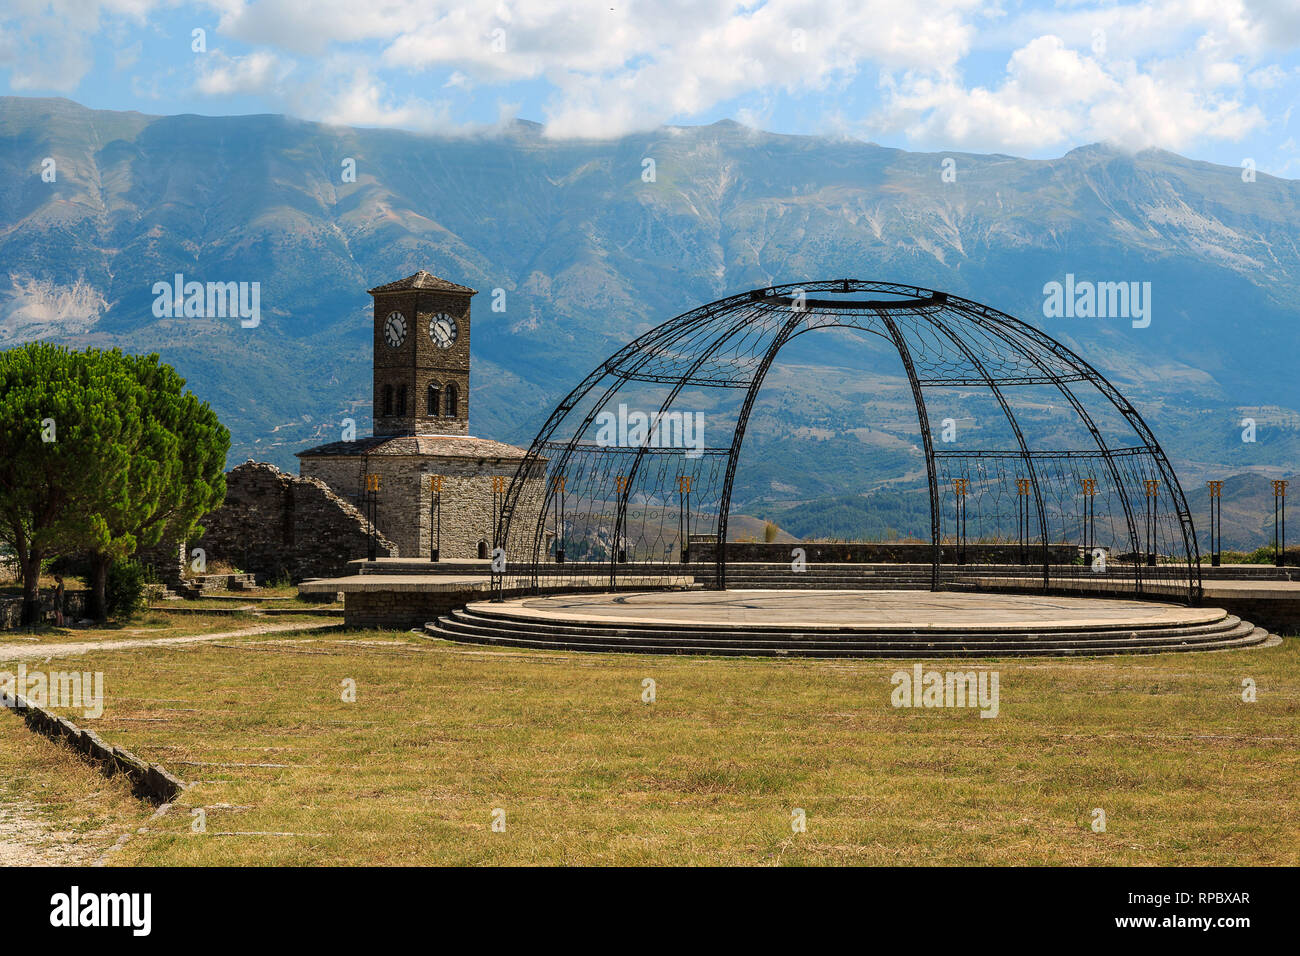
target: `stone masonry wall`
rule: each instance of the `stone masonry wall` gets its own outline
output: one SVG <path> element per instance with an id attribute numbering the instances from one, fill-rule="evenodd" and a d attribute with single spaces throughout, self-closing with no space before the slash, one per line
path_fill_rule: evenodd
<path id="1" fill-rule="evenodd" d="M 351 500 L 358 500 L 365 472 L 381 475 L 375 524 L 406 558 L 427 558 L 438 534 L 430 475 L 443 475 L 441 517 L 440 557 L 446 559 L 478 558 L 480 541 L 490 552 L 496 520 L 492 480 L 494 476 L 510 480 L 520 463 L 512 459 L 468 459 L 384 455 L 370 457 L 363 467 L 359 458 L 304 458 L 302 472 L 320 480 Z M 538 477 L 527 484 L 517 514 L 518 527 L 535 527 L 540 506 L 543 481 Z"/>
<path id="2" fill-rule="evenodd" d="M 21 597 L 0 598 L 0 630 L 7 630 L 19 628 L 23 601 Z M 76 591 L 66 591 L 64 605 L 65 619 L 73 621 L 81 619 L 85 616 L 86 599 L 86 592 Z M 54 622 L 54 597 L 51 589 L 45 588 L 40 591 L 40 621 L 45 622 Z"/>
<path id="3" fill-rule="evenodd" d="M 348 574 L 347 561 L 366 557 L 371 528 L 363 515 L 320 480 L 289 475 L 272 465 L 250 461 L 227 473 L 227 491 L 224 505 L 201 520 L 206 532 L 201 539 L 189 543 L 188 548 L 202 547 L 209 559 L 222 558 L 243 570 L 270 580 L 285 575 L 296 581 L 311 577 L 330 577 Z M 377 554 L 381 557 L 397 556 L 396 546 L 380 533 L 377 537 Z"/>
<path id="4" fill-rule="evenodd" d="M 183 578 L 185 565 L 185 552 L 181 542 L 163 540 L 153 547 L 139 550 L 134 557 L 142 564 L 153 569 L 159 581 L 170 586 L 176 585 Z"/>

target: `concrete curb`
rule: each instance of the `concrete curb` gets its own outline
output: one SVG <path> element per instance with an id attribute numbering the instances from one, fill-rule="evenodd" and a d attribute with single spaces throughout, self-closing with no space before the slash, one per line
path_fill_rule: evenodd
<path id="1" fill-rule="evenodd" d="M 13 697 L 0 695 L 0 704 L 22 715 L 29 728 L 56 742 L 64 741 L 96 765 L 108 777 L 120 772 L 127 776 L 136 795 L 158 805 L 172 802 L 185 788 L 185 783 L 157 764 L 148 764 L 124 748 L 107 743 L 94 732 L 80 728 L 69 720 L 33 704 L 20 694 Z"/>

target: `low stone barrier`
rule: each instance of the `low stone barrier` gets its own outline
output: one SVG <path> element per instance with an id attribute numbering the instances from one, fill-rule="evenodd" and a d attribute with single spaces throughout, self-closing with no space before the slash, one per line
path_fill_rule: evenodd
<path id="1" fill-rule="evenodd" d="M 20 626 L 23 600 L 19 597 L 0 597 L 0 630 L 10 630 Z M 83 592 L 70 591 L 65 593 L 65 618 L 73 621 L 84 618 L 87 594 Z M 54 599 L 52 594 L 42 592 L 40 596 L 40 620 L 53 622 L 54 613 Z"/>
<path id="2" fill-rule="evenodd" d="M 30 728 L 56 742 L 63 741 L 96 764 L 107 777 L 123 772 L 131 782 L 134 794 L 159 805 L 172 802 L 184 789 L 184 783 L 157 764 L 148 764 L 124 748 L 109 744 L 92 731 L 81 728 L 69 720 L 31 702 L 21 695 L 9 696 L 0 696 L 0 704 L 21 714 Z"/>
<path id="3" fill-rule="evenodd" d="M 906 542 L 727 542 L 726 557 L 728 562 L 768 562 L 790 564 L 793 548 L 803 549 L 808 564 L 896 563 L 929 565 L 932 561 L 934 551 L 929 543 Z M 969 543 L 965 547 L 967 564 L 1012 563 L 1019 561 L 1020 552 L 1017 544 L 997 544 Z M 690 563 L 710 563 L 716 560 L 716 541 L 712 536 L 692 535 L 689 548 Z M 1048 547 L 1050 564 L 1072 564 L 1081 553 L 1076 545 L 1053 544 Z M 957 557 L 955 545 L 946 544 L 941 547 L 941 561 L 946 565 L 955 565 Z M 1043 549 L 1040 545 L 1027 550 L 1030 565 L 1041 563 Z"/>

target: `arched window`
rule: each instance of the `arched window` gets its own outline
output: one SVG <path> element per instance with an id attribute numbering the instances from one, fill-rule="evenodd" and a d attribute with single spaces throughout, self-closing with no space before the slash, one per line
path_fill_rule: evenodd
<path id="1" fill-rule="evenodd" d="M 384 385 L 383 390 L 383 400 L 382 407 L 384 416 L 391 416 L 393 412 L 393 389 L 391 385 Z"/>
<path id="2" fill-rule="evenodd" d="M 397 416 L 405 416 L 407 411 L 407 386 L 403 384 L 398 388 L 397 395 Z"/>
<path id="3" fill-rule="evenodd" d="M 458 411 L 458 391 L 457 386 L 453 383 L 449 383 L 446 389 L 445 410 L 446 417 L 453 417 L 457 415 Z"/>
<path id="4" fill-rule="evenodd" d="M 430 384 L 427 389 L 426 412 L 427 416 L 438 416 L 440 409 L 441 401 L 440 390 L 435 384 Z"/>
<path id="5" fill-rule="evenodd" d="M 477 555 L 480 560 L 485 560 L 488 556 L 488 546 L 486 540 L 480 540 L 477 547 Z"/>

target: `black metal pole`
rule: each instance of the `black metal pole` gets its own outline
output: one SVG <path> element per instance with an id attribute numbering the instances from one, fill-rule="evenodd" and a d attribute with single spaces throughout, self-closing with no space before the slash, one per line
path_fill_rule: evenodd
<path id="1" fill-rule="evenodd" d="M 1210 495 L 1210 546 L 1211 566 L 1216 567 L 1221 566 L 1221 495 L 1222 481 L 1211 481 L 1207 483 Z"/>
<path id="2" fill-rule="evenodd" d="M 1150 567 L 1156 566 L 1157 562 L 1156 548 L 1157 528 L 1157 514 L 1156 510 L 1158 490 L 1158 485 L 1153 481 L 1147 485 L 1147 547 L 1146 564 Z"/>
<path id="3" fill-rule="evenodd" d="M 1088 493 L 1088 557 L 1092 558 L 1092 551 L 1097 549 L 1097 497 L 1095 493 Z"/>
<path id="4" fill-rule="evenodd" d="M 1212 566 L 1217 566 L 1217 559 L 1215 517 L 1216 507 L 1215 498 L 1211 487 L 1209 506 L 1209 526 L 1211 562 Z"/>
<path id="5" fill-rule="evenodd" d="M 1283 480 L 1274 480 L 1273 485 L 1275 500 L 1275 566 L 1280 567 L 1285 564 L 1285 506 L 1287 482 Z"/>
<path id="6" fill-rule="evenodd" d="M 441 481 L 436 479 L 431 482 L 431 515 L 434 531 L 431 542 L 430 562 L 438 562 L 440 558 L 440 519 Z"/>
<path id="7" fill-rule="evenodd" d="M 1029 522 L 1028 493 L 1026 479 L 1017 479 L 1018 527 L 1018 564 L 1023 567 L 1028 564 L 1027 543 L 1029 528 Z"/>
<path id="8" fill-rule="evenodd" d="M 556 491 L 557 497 L 557 564 L 563 564 L 566 558 L 565 539 L 564 535 L 566 529 L 564 513 L 565 509 L 566 481 L 561 476 L 557 481 L 557 487 Z"/>
<path id="9" fill-rule="evenodd" d="M 689 560 L 689 514 L 690 486 L 689 481 L 679 481 L 679 520 L 680 554 L 681 563 L 686 564 Z"/>
<path id="10" fill-rule="evenodd" d="M 1027 551 L 1029 527 L 1029 504 L 1027 495 L 1022 494 L 1018 496 L 1021 521 L 1020 535 L 1019 562 L 1022 567 L 1029 562 Z"/>
<path id="11" fill-rule="evenodd" d="M 507 481 L 505 476 L 494 476 L 492 480 L 493 500 L 492 556 L 495 561 L 495 553 L 506 546 L 502 535 L 502 518 L 507 491 Z"/>
<path id="12" fill-rule="evenodd" d="M 1223 500 L 1216 495 L 1214 499 L 1214 513 L 1210 518 L 1214 535 L 1214 541 L 1210 548 L 1210 562 L 1216 567 L 1223 563 Z"/>
<path id="13" fill-rule="evenodd" d="M 377 561 L 377 543 L 375 535 L 375 523 L 377 515 L 376 498 L 376 493 L 368 489 L 366 494 L 367 510 L 367 515 L 369 523 L 368 560 L 372 562 Z"/>
<path id="14" fill-rule="evenodd" d="M 959 564 L 965 565 L 967 556 L 966 551 L 966 509 L 965 494 L 959 496 L 960 508 L 960 534 L 961 536 L 959 548 Z"/>

